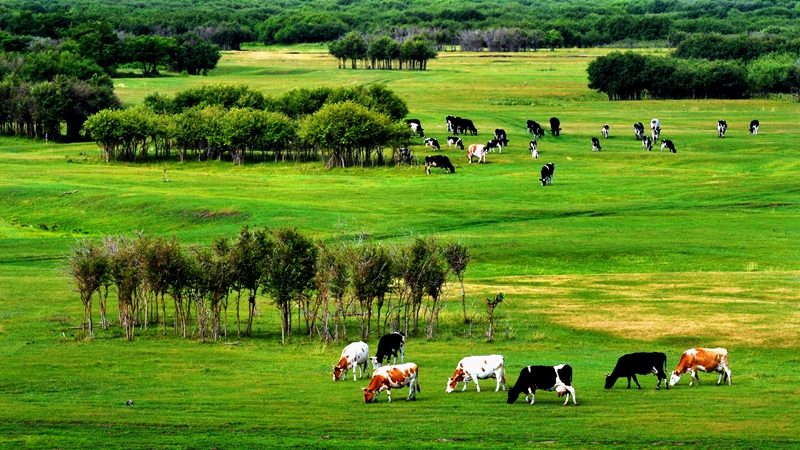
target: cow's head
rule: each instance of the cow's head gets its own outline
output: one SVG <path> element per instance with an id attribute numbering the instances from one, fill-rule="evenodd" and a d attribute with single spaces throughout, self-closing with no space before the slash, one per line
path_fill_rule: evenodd
<path id="1" fill-rule="evenodd" d="M 511 404 L 515 403 L 519 396 L 521 392 L 516 390 L 517 389 L 512 389 L 508 391 L 508 393 L 507 404 Z"/>
<path id="2" fill-rule="evenodd" d="M 376 391 L 368 388 L 362 387 L 362 389 L 364 393 L 364 402 L 367 403 L 372 402 L 375 398 L 376 400 L 375 395 Z"/>
<path id="3" fill-rule="evenodd" d="M 380 367 L 381 367 L 381 362 L 379 362 L 377 357 L 375 356 L 373 356 L 369 359 L 371 359 L 372 367 L 373 367 L 373 371 Z M 436 165 L 432 164 L 430 165 L 434 165 L 434 166 Z"/>
<path id="4" fill-rule="evenodd" d="M 344 372 L 343 368 L 337 365 L 333 365 L 335 366 L 332 366 L 333 370 L 333 381 L 338 381 L 341 377 L 342 373 Z"/>
<path id="5" fill-rule="evenodd" d="M 681 374 L 676 371 L 675 371 L 671 373 L 669 385 L 674 386 L 679 382 L 681 378 Z"/>
<path id="6" fill-rule="evenodd" d="M 464 371 L 459 367 L 451 378 L 448 379 L 447 384 L 446 393 L 451 393 L 456 388 L 458 383 L 464 381 Z"/>
<path id="7" fill-rule="evenodd" d="M 617 377 L 612 377 L 611 374 L 604 374 L 605 376 L 605 389 L 609 389 L 613 387 L 617 380 Z"/>

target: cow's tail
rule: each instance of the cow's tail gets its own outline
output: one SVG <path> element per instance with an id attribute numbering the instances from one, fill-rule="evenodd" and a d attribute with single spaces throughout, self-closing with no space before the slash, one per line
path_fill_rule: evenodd
<path id="1" fill-rule="evenodd" d="M 421 392 L 420 386 L 419 383 L 419 371 L 417 371 L 417 375 L 415 379 L 415 386 L 416 390 L 418 393 Z"/>

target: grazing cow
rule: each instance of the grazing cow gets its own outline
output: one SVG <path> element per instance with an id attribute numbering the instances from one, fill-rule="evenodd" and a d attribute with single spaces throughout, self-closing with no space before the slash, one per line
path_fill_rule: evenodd
<path id="1" fill-rule="evenodd" d="M 727 378 L 728 384 L 731 385 L 731 371 L 728 366 L 728 353 L 726 349 L 722 348 L 716 348 L 712 349 L 704 348 L 687 349 L 682 355 L 677 367 L 671 374 L 669 386 L 674 386 L 678 383 L 683 373 L 689 372 L 692 379 L 689 384 L 690 387 L 695 379 L 699 385 L 700 381 L 696 371 L 711 372 L 718 372 L 719 376 L 717 384 L 719 386 L 724 379 Z"/>
<path id="2" fill-rule="evenodd" d="M 651 133 L 653 141 L 656 142 L 660 139 L 659 138 L 661 130 L 660 121 L 655 118 L 651 120 Z"/>
<path id="3" fill-rule="evenodd" d="M 603 138 L 607 139 L 609 135 L 609 132 L 610 128 L 609 124 L 606 124 L 602 127 L 601 132 Z"/>
<path id="4" fill-rule="evenodd" d="M 548 184 L 552 185 L 555 166 L 554 163 L 550 162 L 542 167 L 541 172 L 541 176 L 540 180 L 542 184 L 542 186 L 546 186 Z"/>
<path id="5" fill-rule="evenodd" d="M 447 138 L 447 148 L 450 149 L 451 145 L 461 149 L 462 150 L 464 150 L 464 146 L 461 138 L 460 138 L 456 136 L 451 136 Z"/>
<path id="6" fill-rule="evenodd" d="M 501 129 L 495 129 L 494 135 L 496 140 L 502 141 L 506 139 L 506 134 L 505 130 Z"/>
<path id="7" fill-rule="evenodd" d="M 664 149 L 667 148 L 669 152 L 676 153 L 676 150 L 672 141 L 670 140 L 661 140 L 661 151 L 663 152 Z"/>
<path id="8" fill-rule="evenodd" d="M 647 136 L 643 136 L 642 138 L 642 142 L 643 148 L 647 150 L 647 151 L 651 151 L 652 149 L 652 140 L 651 138 Z"/>
<path id="9" fill-rule="evenodd" d="M 599 139 L 595 137 L 594 136 L 591 140 L 592 144 L 592 151 L 600 151 L 602 150 Z"/>
<path id="10" fill-rule="evenodd" d="M 421 392 L 418 380 L 418 366 L 413 363 L 407 363 L 399 365 L 392 365 L 380 367 L 374 370 L 372 378 L 368 387 L 362 389 L 364 392 L 364 402 L 367 403 L 378 400 L 380 393 L 385 390 L 387 392 L 388 402 L 391 403 L 391 389 L 396 388 L 409 387 L 409 393 L 406 401 L 416 400 L 416 392 Z"/>
<path id="11" fill-rule="evenodd" d="M 446 121 L 447 131 L 450 132 L 454 132 L 455 130 L 455 123 L 457 118 L 455 116 L 449 115 L 447 116 L 446 117 Z"/>
<path id="12" fill-rule="evenodd" d="M 720 138 L 724 138 L 725 133 L 727 129 L 727 124 L 725 120 L 718 120 L 717 128 L 718 132 L 718 137 Z"/>
<path id="13" fill-rule="evenodd" d="M 427 174 L 430 174 L 430 167 L 439 167 L 441 173 L 441 170 L 446 169 L 451 173 L 455 173 L 455 169 L 447 156 L 441 155 L 433 155 L 425 157 L 425 169 Z"/>
<path id="14" fill-rule="evenodd" d="M 379 341 L 376 356 L 372 358 L 373 364 L 373 370 L 383 364 L 384 359 L 386 359 L 388 363 L 390 357 L 394 355 L 394 364 L 396 364 L 398 353 L 400 354 L 401 360 L 404 364 L 404 345 L 405 339 L 404 334 L 397 332 L 383 335 Z"/>
<path id="15" fill-rule="evenodd" d="M 473 124 L 472 120 L 466 119 L 460 119 L 457 124 L 457 131 L 453 131 L 457 135 L 459 130 L 463 134 L 467 134 L 468 132 L 473 135 L 477 135 L 478 131 Z"/>
<path id="16" fill-rule="evenodd" d="M 625 377 L 628 379 L 628 389 L 630 389 L 631 377 L 639 389 L 642 389 L 635 375 L 656 374 L 658 381 L 656 389 L 660 389 L 662 378 L 664 381 L 665 388 L 668 389 L 666 372 L 667 358 L 664 353 L 654 352 L 650 353 L 640 352 L 638 353 L 626 354 L 619 358 L 613 371 L 611 374 L 606 374 L 605 388 L 609 389 L 613 387 L 618 378 Z"/>
<path id="17" fill-rule="evenodd" d="M 404 122 L 410 127 L 413 132 L 419 134 L 419 137 L 424 137 L 424 133 L 420 122 L 418 119 L 408 119 Z"/>
<path id="18" fill-rule="evenodd" d="M 633 126 L 635 134 L 637 140 L 641 140 L 644 136 L 644 125 L 640 122 L 636 122 Z"/>
<path id="19" fill-rule="evenodd" d="M 553 136 L 559 136 L 561 128 L 560 127 L 560 120 L 555 117 L 550 118 L 551 134 Z"/>
<path id="20" fill-rule="evenodd" d="M 539 157 L 539 153 L 537 149 L 537 141 L 535 140 L 531 140 L 529 145 L 532 156 L 535 159 Z"/>
<path id="21" fill-rule="evenodd" d="M 753 135 L 757 135 L 760 124 L 758 120 L 752 120 L 750 123 L 750 134 Z"/>
<path id="22" fill-rule="evenodd" d="M 516 401 L 521 393 L 525 392 L 525 399 L 528 400 L 528 395 L 531 395 L 530 405 L 533 405 L 535 401 L 535 394 L 537 389 L 548 391 L 556 391 L 559 397 L 566 395 L 566 400 L 564 405 L 567 405 L 571 394 L 573 400 L 573 404 L 577 406 L 575 391 L 572 385 L 572 368 L 568 365 L 562 364 L 555 366 L 529 366 L 522 369 L 518 378 L 514 386 L 509 390 L 507 403 L 512 404 Z"/>
<path id="23" fill-rule="evenodd" d="M 404 163 L 413 164 L 413 156 L 411 150 L 405 147 L 403 147 L 398 149 L 398 159 L 401 164 Z"/>
<path id="24" fill-rule="evenodd" d="M 459 363 L 452 377 L 447 382 L 446 393 L 450 393 L 456 389 L 459 382 L 463 382 L 464 385 L 462 391 L 466 390 L 468 382 L 471 380 L 475 383 L 477 392 L 481 392 L 478 383 L 478 379 L 483 379 L 496 378 L 497 384 L 495 392 L 499 391 L 502 383 L 503 390 L 505 390 L 505 378 L 504 357 L 501 355 L 490 355 L 488 356 L 472 356 L 463 358 Z"/>
<path id="25" fill-rule="evenodd" d="M 429 146 L 438 150 L 440 150 L 440 146 L 437 139 L 431 137 L 424 139 L 424 146 L 427 148 Z"/>
<path id="26" fill-rule="evenodd" d="M 532 120 L 527 120 L 527 132 L 533 134 L 535 138 L 539 139 L 544 137 L 545 133 L 541 126 L 537 122 Z"/>
<path id="27" fill-rule="evenodd" d="M 488 152 L 489 151 L 494 152 L 495 149 L 498 149 L 500 154 L 502 154 L 502 150 L 504 145 L 503 141 L 497 140 L 492 140 L 487 142 L 486 147 Z"/>
<path id="28" fill-rule="evenodd" d="M 485 163 L 486 155 L 488 152 L 487 146 L 480 144 L 473 144 L 468 147 L 467 154 L 468 160 L 471 165 L 473 157 L 478 157 L 478 163 Z"/>
<path id="29" fill-rule="evenodd" d="M 345 347 L 341 354 L 340 360 L 337 365 L 333 365 L 333 381 L 338 381 L 341 377 L 346 381 L 347 374 L 348 370 L 353 370 L 353 379 L 358 380 L 357 369 L 361 369 L 362 376 L 367 369 L 369 361 L 369 348 L 367 344 L 363 342 L 354 342 Z"/>

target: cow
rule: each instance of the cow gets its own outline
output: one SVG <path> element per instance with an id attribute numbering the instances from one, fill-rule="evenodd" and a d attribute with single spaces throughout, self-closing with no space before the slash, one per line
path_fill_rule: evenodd
<path id="1" fill-rule="evenodd" d="M 552 117 L 551 119 L 550 117 L 551 135 L 554 136 L 559 136 L 561 128 L 560 127 L 560 121 L 557 117 Z"/>
<path id="2" fill-rule="evenodd" d="M 469 133 L 474 136 L 478 134 L 478 131 L 471 120 L 467 119 L 461 119 L 459 123 L 459 128 L 463 134 Z"/>
<path id="3" fill-rule="evenodd" d="M 455 147 L 459 148 L 464 151 L 464 147 L 462 139 L 456 136 L 449 136 L 447 139 L 447 148 L 450 149 L 451 145 Z"/>
<path id="4" fill-rule="evenodd" d="M 455 123 L 457 118 L 455 116 L 449 115 L 447 116 L 446 117 L 446 123 L 447 131 L 450 132 L 455 132 Z"/>
<path id="5" fill-rule="evenodd" d="M 694 348 L 687 350 L 683 353 L 676 369 L 671 374 L 669 385 L 674 387 L 679 381 L 682 374 L 689 372 L 691 376 L 690 387 L 695 379 L 698 386 L 700 382 L 697 371 L 710 372 L 718 372 L 719 376 L 717 384 L 719 386 L 725 378 L 731 386 L 731 371 L 728 366 L 728 353 L 726 349 L 722 348 Z"/>
<path id="6" fill-rule="evenodd" d="M 407 119 L 405 122 L 411 129 L 414 133 L 419 134 L 419 137 L 424 137 L 424 133 L 420 122 L 418 119 Z"/>
<path id="7" fill-rule="evenodd" d="M 374 370 L 372 378 L 368 387 L 362 387 L 364 394 L 364 402 L 367 403 L 378 400 L 380 393 L 385 390 L 387 392 L 388 402 L 391 403 L 391 389 L 396 388 L 409 387 L 409 393 L 406 401 L 416 400 L 416 393 L 421 392 L 418 379 L 418 366 L 412 362 L 399 365 L 392 365 L 380 367 Z"/>
<path id="8" fill-rule="evenodd" d="M 660 134 L 661 130 L 660 121 L 656 118 L 655 118 L 651 120 L 651 130 L 652 140 L 656 143 L 659 139 Z"/>
<path id="9" fill-rule="evenodd" d="M 595 137 L 593 137 L 591 138 L 592 146 L 592 151 L 601 151 L 602 149 L 599 139 Z"/>
<path id="10" fill-rule="evenodd" d="M 369 361 L 369 348 L 367 344 L 361 341 L 352 343 L 345 347 L 341 354 L 339 362 L 333 366 L 333 381 L 337 381 L 342 377 L 346 382 L 348 370 L 353 370 L 353 379 L 358 380 L 357 369 L 361 369 L 362 377 L 367 369 Z"/>
<path id="11" fill-rule="evenodd" d="M 630 389 L 631 377 L 639 389 L 641 388 L 636 376 L 637 374 L 642 375 L 655 374 L 659 380 L 655 389 L 659 390 L 663 378 L 665 388 L 668 389 L 666 372 L 667 358 L 664 353 L 654 352 L 650 353 L 643 352 L 627 354 L 619 358 L 614 369 L 611 374 L 606 374 L 605 388 L 609 389 L 613 387 L 618 378 L 625 377 L 628 381 L 628 389 Z"/>
<path id="12" fill-rule="evenodd" d="M 463 387 L 462 392 L 466 390 L 468 382 L 471 380 L 475 383 L 477 392 L 481 392 L 478 383 L 478 379 L 483 379 L 496 378 L 497 384 L 495 392 L 500 391 L 501 385 L 504 391 L 506 387 L 504 357 L 496 354 L 487 356 L 472 356 L 463 358 L 459 363 L 452 377 L 447 382 L 446 393 L 450 393 L 456 389 L 459 382 L 463 382 Z"/>
<path id="13" fill-rule="evenodd" d="M 555 166 L 554 163 L 550 162 L 542 167 L 541 172 L 541 176 L 540 180 L 542 184 L 542 186 L 546 186 L 548 184 L 552 185 Z"/>
<path id="14" fill-rule="evenodd" d="M 493 151 L 498 148 L 500 154 L 502 154 L 503 142 L 504 141 L 496 140 L 492 140 L 487 142 L 486 147 L 487 151 L 495 152 Z"/>
<path id="15" fill-rule="evenodd" d="M 752 120 L 750 123 L 750 134 L 753 135 L 757 135 L 760 124 L 758 120 Z"/>
<path id="16" fill-rule="evenodd" d="M 429 176 L 431 167 L 439 167 L 441 173 L 441 170 L 446 169 L 451 173 L 455 173 L 455 169 L 447 156 L 441 155 L 433 155 L 425 157 L 425 170 Z"/>
<path id="17" fill-rule="evenodd" d="M 638 122 L 633 125 L 635 136 L 637 140 L 641 140 L 644 136 L 644 125 L 640 122 Z"/>
<path id="18" fill-rule="evenodd" d="M 537 147 L 537 141 L 535 140 L 531 140 L 529 144 L 530 149 L 532 156 L 532 158 L 536 159 L 539 157 L 539 153 Z"/>
<path id="19" fill-rule="evenodd" d="M 527 132 L 533 134 L 535 138 L 539 139 L 544 137 L 545 133 L 541 126 L 537 122 L 532 120 L 527 120 Z"/>
<path id="20" fill-rule="evenodd" d="M 667 148 L 669 152 L 676 153 L 676 148 L 675 150 L 674 143 L 670 140 L 661 140 L 661 151 L 663 152 L 664 149 Z"/>
<path id="21" fill-rule="evenodd" d="M 488 152 L 487 146 L 480 144 L 473 144 L 468 147 L 467 154 L 468 159 L 470 164 L 472 163 L 473 157 L 478 157 L 478 163 L 485 163 L 486 155 Z"/>
<path id="22" fill-rule="evenodd" d="M 379 367 L 383 364 L 384 359 L 388 361 L 391 356 L 394 356 L 394 364 L 397 364 L 397 357 L 399 352 L 401 359 L 401 363 L 404 363 L 404 345 L 405 339 L 404 334 L 397 332 L 383 335 L 379 341 L 376 356 L 372 358 L 373 366 L 373 370 Z"/>
<path id="23" fill-rule="evenodd" d="M 718 137 L 720 138 L 724 138 L 725 133 L 727 129 L 727 124 L 725 120 L 718 120 L 717 128 L 718 132 Z"/>
<path id="24" fill-rule="evenodd" d="M 512 404 L 516 401 L 521 393 L 525 392 L 525 400 L 528 401 L 528 394 L 532 395 L 529 403 L 533 405 L 535 401 L 535 394 L 537 389 L 548 391 L 556 391 L 559 397 L 566 395 L 566 400 L 564 406 L 568 404 L 571 393 L 573 401 L 573 405 L 577 405 L 574 388 L 572 386 L 572 370 L 571 366 L 564 364 L 553 366 L 529 366 L 522 369 L 518 378 L 514 386 L 509 390 L 508 395 L 507 403 Z"/>
<path id="25" fill-rule="evenodd" d="M 606 124 L 602 127 L 601 132 L 603 138 L 607 139 L 609 136 L 609 132 L 610 128 L 609 124 Z"/>
<path id="26" fill-rule="evenodd" d="M 411 150 L 405 147 L 403 147 L 398 149 L 398 160 L 402 165 L 402 163 L 406 163 L 413 164 L 413 156 Z"/>
<path id="27" fill-rule="evenodd" d="M 652 142 L 653 142 L 651 138 L 647 136 L 643 136 L 642 138 L 642 142 L 643 148 L 647 150 L 647 151 L 651 151 L 652 149 Z"/>
<path id="28" fill-rule="evenodd" d="M 506 133 L 504 129 L 495 129 L 494 135 L 496 140 L 502 141 L 506 139 Z"/>
<path id="29" fill-rule="evenodd" d="M 441 149 L 437 139 L 433 138 L 434 137 L 429 137 L 424 140 L 424 146 L 427 148 L 429 146 L 438 150 L 440 150 Z"/>

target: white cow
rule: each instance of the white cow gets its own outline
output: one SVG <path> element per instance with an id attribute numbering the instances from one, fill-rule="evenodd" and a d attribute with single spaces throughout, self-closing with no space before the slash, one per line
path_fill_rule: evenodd
<path id="1" fill-rule="evenodd" d="M 348 370 L 353 370 L 353 379 L 357 381 L 358 377 L 356 371 L 360 367 L 362 377 L 368 367 L 369 355 L 369 346 L 365 343 L 360 341 L 352 343 L 345 347 L 341 354 L 340 360 L 338 364 L 333 366 L 333 381 L 337 381 L 341 378 L 346 379 Z"/>
<path id="2" fill-rule="evenodd" d="M 660 121 L 656 118 L 655 118 L 651 120 L 651 132 L 652 140 L 656 143 L 659 139 L 661 130 Z"/>
<path id="3" fill-rule="evenodd" d="M 475 382 L 477 392 L 481 391 L 478 383 L 478 379 L 483 379 L 496 378 L 497 384 L 495 392 L 499 391 L 502 383 L 503 390 L 506 390 L 505 381 L 504 356 L 495 354 L 487 356 L 472 356 L 463 358 L 459 363 L 452 377 L 448 379 L 446 393 L 451 393 L 457 386 L 460 381 L 464 384 L 462 391 L 466 390 L 468 382 L 471 381 Z"/>
<path id="4" fill-rule="evenodd" d="M 486 163 L 486 155 L 488 152 L 486 145 L 478 144 L 473 144 L 468 147 L 467 154 L 468 159 L 470 164 L 472 163 L 473 157 L 478 157 L 478 163 Z"/>

